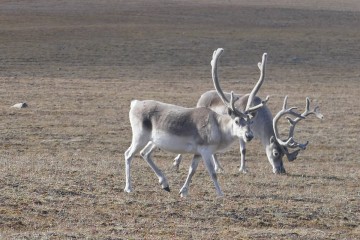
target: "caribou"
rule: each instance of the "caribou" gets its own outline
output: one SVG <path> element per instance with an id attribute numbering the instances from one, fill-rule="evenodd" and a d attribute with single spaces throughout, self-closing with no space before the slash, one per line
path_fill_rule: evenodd
<path id="1" fill-rule="evenodd" d="M 310 99 L 306 97 L 306 105 L 304 113 L 300 114 L 294 111 L 295 107 L 287 109 L 286 107 L 287 101 L 287 95 L 284 100 L 283 109 L 277 113 L 274 119 L 269 108 L 265 105 L 253 114 L 251 129 L 255 138 L 259 139 L 264 147 L 269 163 L 271 164 L 273 173 L 278 174 L 282 174 L 286 173 L 282 159 L 286 155 L 289 162 L 295 160 L 300 150 L 305 150 L 308 143 L 304 144 L 297 143 L 294 139 L 294 131 L 296 123 L 305 118 L 311 114 L 315 114 L 320 119 L 324 118 L 317 105 L 311 112 L 310 109 Z M 214 90 L 208 91 L 201 95 L 201 96 L 197 103 L 197 107 L 208 107 L 219 114 L 226 115 L 229 113 L 222 103 L 223 97 L 228 98 L 231 93 L 223 93 L 220 88 L 215 91 Z M 249 108 L 249 104 L 259 104 L 263 102 L 261 98 L 256 96 L 257 91 L 252 91 L 251 94 L 237 95 L 234 96 L 239 99 L 235 104 L 235 109 L 239 110 L 232 112 L 236 114 L 244 109 Z M 296 117 L 296 119 L 287 118 L 290 124 L 290 129 L 288 137 L 285 141 L 281 139 L 278 129 L 278 123 L 280 118 L 285 115 L 292 115 Z M 242 138 L 240 138 L 240 166 L 239 171 L 243 173 L 247 172 L 245 161 L 246 149 L 246 141 Z M 266 55 L 264 54 L 262 63 L 257 63 L 260 70 L 260 78 L 257 84 L 259 87 L 255 90 L 259 89 L 264 80 L 265 72 L 265 65 Z M 174 160 L 173 167 L 178 171 L 182 157 L 180 153 Z M 223 169 L 214 155 L 213 159 L 214 167 L 216 172 L 221 172 Z M 214 66 L 212 74 L 214 83 L 218 83 L 217 66 Z M 290 148 L 297 149 L 292 152 L 288 152 Z M 248 101 L 249 97 L 253 100 Z M 267 97 L 265 101 L 269 100 L 267 95 Z"/>
<path id="2" fill-rule="evenodd" d="M 180 191 L 181 197 L 187 197 L 190 183 L 197 167 L 201 157 L 215 186 L 216 192 L 218 196 L 222 196 L 223 194 L 217 180 L 217 176 L 212 161 L 212 156 L 217 152 L 223 151 L 230 147 L 239 137 L 247 142 L 253 138 L 253 134 L 250 128 L 251 118 L 255 113 L 265 105 L 265 100 L 254 106 L 252 104 L 253 96 L 248 98 L 248 103 L 249 107 L 242 111 L 235 108 L 235 103 L 238 99 L 235 97 L 233 92 L 230 93 L 230 99 L 223 95 L 219 84 L 214 82 L 216 90 L 229 114 L 219 114 L 209 108 L 204 107 L 192 108 L 187 108 L 183 107 L 151 100 L 133 100 L 130 107 L 129 116 L 132 132 L 132 141 L 130 146 L 125 153 L 125 165 L 126 185 L 124 189 L 125 192 L 132 192 L 130 169 L 133 156 L 140 151 L 140 154 L 156 174 L 163 189 L 170 192 L 169 184 L 166 177 L 153 161 L 150 154 L 157 148 L 174 153 L 189 153 L 193 154 L 193 159 L 190 166 L 186 180 Z M 213 57 L 211 63 L 212 68 L 216 68 L 218 59 L 224 50 L 220 48 L 214 51 Z"/>

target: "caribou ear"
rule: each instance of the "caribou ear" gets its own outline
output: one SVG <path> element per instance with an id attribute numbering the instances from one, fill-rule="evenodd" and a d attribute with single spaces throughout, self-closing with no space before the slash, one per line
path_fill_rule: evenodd
<path id="1" fill-rule="evenodd" d="M 256 117 L 257 115 L 257 111 L 253 111 L 255 112 L 251 112 L 249 115 L 250 119 L 252 119 Z"/>
<path id="2" fill-rule="evenodd" d="M 291 153 L 287 154 L 288 161 L 294 161 L 297 157 L 298 154 L 301 149 L 297 149 L 297 150 Z"/>
<path id="3" fill-rule="evenodd" d="M 276 140 L 274 136 L 271 136 L 270 139 L 270 143 L 272 144 L 276 142 Z"/>

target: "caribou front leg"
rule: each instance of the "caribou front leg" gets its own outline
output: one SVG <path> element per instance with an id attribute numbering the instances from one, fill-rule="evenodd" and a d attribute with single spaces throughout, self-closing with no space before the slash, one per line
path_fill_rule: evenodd
<path id="1" fill-rule="evenodd" d="M 194 175 L 198 166 L 198 164 L 200 160 L 201 156 L 199 155 L 194 155 L 194 156 L 191 163 L 186 180 L 183 186 L 180 190 L 180 192 L 179 192 L 181 197 L 186 197 L 188 194 L 190 184 L 192 176 Z"/>
<path id="2" fill-rule="evenodd" d="M 179 193 L 181 197 L 185 197 L 188 195 L 189 187 L 192 177 L 195 173 L 201 156 L 199 155 L 194 155 L 189 170 L 187 178 L 184 184 Z M 223 194 L 218 183 L 216 173 L 214 169 L 214 167 L 211 161 L 211 154 L 209 157 L 207 154 L 203 154 L 202 157 L 204 161 L 206 167 L 212 179 L 216 189 L 217 194 L 220 198 Z"/>
<path id="3" fill-rule="evenodd" d="M 240 139 L 240 166 L 239 171 L 244 174 L 248 172 L 245 165 L 246 165 L 245 163 L 246 147 L 245 141 L 242 139 Z"/>
<path id="4" fill-rule="evenodd" d="M 223 194 L 220 187 L 217 179 L 217 175 L 215 171 L 214 166 L 211 161 L 213 156 L 207 153 L 203 153 L 202 156 L 204 163 L 209 174 L 215 186 L 216 190 L 218 196 L 221 197 L 223 196 Z"/>

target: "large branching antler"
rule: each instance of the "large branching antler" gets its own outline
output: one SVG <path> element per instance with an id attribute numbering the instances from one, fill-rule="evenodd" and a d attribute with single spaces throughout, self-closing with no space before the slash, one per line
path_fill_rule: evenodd
<path id="1" fill-rule="evenodd" d="M 224 50 L 222 48 L 218 48 L 218 49 L 214 51 L 213 56 L 211 61 L 212 71 L 212 77 L 214 85 L 215 88 L 219 96 L 225 105 L 230 109 L 237 115 L 242 117 L 246 117 L 246 115 L 235 108 L 234 104 L 238 99 L 239 98 L 234 98 L 233 92 L 231 92 L 231 97 L 230 101 L 227 99 L 225 95 L 220 86 L 217 73 L 218 60 Z"/>
<path id="2" fill-rule="evenodd" d="M 296 143 L 293 138 L 294 132 L 293 130 L 291 135 L 290 133 L 289 136 L 287 140 L 283 141 L 280 137 L 280 135 L 278 131 L 278 126 L 277 124 L 281 116 L 288 114 L 292 115 L 296 117 L 300 120 L 305 118 L 300 114 L 292 110 L 297 109 L 296 107 L 287 108 L 287 102 L 288 96 L 285 96 L 283 105 L 282 110 L 281 110 L 277 113 L 273 119 L 273 123 L 274 133 L 277 141 L 280 145 L 285 147 L 296 148 L 298 144 L 299 145 L 302 145 L 297 143 Z"/>
<path id="3" fill-rule="evenodd" d="M 299 143 L 294 140 L 294 135 L 295 127 L 297 123 L 311 114 L 315 114 L 318 118 L 322 119 L 323 117 L 319 110 L 318 106 L 313 109 L 315 110 L 310 111 L 310 100 L 307 96 L 306 101 L 306 106 L 304 111 L 301 115 L 293 110 L 298 108 L 295 107 L 287 108 L 287 101 L 288 95 L 284 99 L 283 108 L 276 115 L 273 119 L 273 126 L 275 137 L 277 141 L 282 148 L 284 152 L 287 156 L 289 161 L 295 160 L 300 150 L 305 150 L 309 142 L 303 143 Z M 286 118 L 290 124 L 290 128 L 288 138 L 284 142 L 280 137 L 277 124 L 282 115 L 292 115 L 297 118 L 293 119 L 288 116 Z M 291 153 L 288 150 L 288 148 L 299 148 Z"/>
<path id="4" fill-rule="evenodd" d="M 252 104 L 255 97 L 263 83 L 265 78 L 265 73 L 267 57 L 267 53 L 264 53 L 262 57 L 262 62 L 260 63 L 259 61 L 258 66 L 258 67 L 260 71 L 260 75 L 259 79 L 257 83 L 254 87 L 249 95 L 247 103 L 245 110 L 245 113 L 250 113 L 256 111 L 260 108 L 264 106 L 269 99 L 269 96 L 266 97 L 266 100 L 263 101 L 259 104 L 255 106 L 251 107 Z"/>
<path id="5" fill-rule="evenodd" d="M 261 72 L 259 80 L 250 94 L 248 100 L 244 113 L 241 112 L 235 108 L 234 104 L 238 99 L 233 97 L 233 92 L 231 92 L 231 97 L 230 102 L 226 97 L 220 86 L 217 73 L 218 60 L 224 50 L 222 48 L 218 48 L 218 49 L 214 51 L 213 56 L 211 63 L 212 69 L 212 77 L 215 88 L 219 96 L 225 105 L 235 113 L 236 115 L 244 117 L 253 112 L 264 106 L 268 100 L 269 96 L 263 101 L 259 104 L 251 107 L 251 105 L 264 80 L 267 55 L 265 52 L 263 55 L 262 62 L 258 64 L 258 66 Z"/>

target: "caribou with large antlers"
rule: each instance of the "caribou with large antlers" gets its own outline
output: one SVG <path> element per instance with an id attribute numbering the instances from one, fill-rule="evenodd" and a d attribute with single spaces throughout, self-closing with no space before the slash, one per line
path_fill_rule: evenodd
<path id="1" fill-rule="evenodd" d="M 186 108 L 178 106 L 150 100 L 141 101 L 137 100 L 132 101 L 129 115 L 132 131 L 132 143 L 125 153 L 125 165 L 126 181 L 125 192 L 131 192 L 132 190 L 130 175 L 130 167 L 133 156 L 140 151 L 140 154 L 153 170 L 157 176 L 161 185 L 164 190 L 170 191 L 168 182 L 165 176 L 162 172 L 155 164 L 151 158 L 151 154 L 156 148 L 175 153 L 189 153 L 193 154 L 193 158 L 186 181 L 180 191 L 182 197 L 187 195 L 191 179 L 195 172 L 201 157 L 202 158 L 216 188 L 217 195 L 222 196 L 223 194 L 218 183 L 216 173 L 211 161 L 212 157 L 216 152 L 223 151 L 231 145 L 238 138 L 244 139 L 244 141 L 250 141 L 253 137 L 250 127 L 250 116 L 263 107 L 263 101 L 256 106 L 247 108 L 245 112 L 235 108 L 236 99 L 233 93 L 230 94 L 230 100 L 223 95 L 219 85 L 216 85 L 217 93 L 222 97 L 224 106 L 230 114 L 226 115 L 219 114 L 208 108 L 203 107 L 197 108 Z M 211 63 L 212 67 L 216 67 L 215 63 L 223 51 L 223 49 L 219 49 L 214 52 L 213 59 Z"/>
<path id="2" fill-rule="evenodd" d="M 303 119 L 310 114 L 315 114 L 318 118 L 323 119 L 322 115 L 317 107 L 312 111 L 310 111 L 310 101 L 308 97 L 306 100 L 306 108 L 304 113 L 300 114 L 293 111 L 294 108 L 286 109 L 287 96 L 284 101 L 283 109 L 273 118 L 271 112 L 267 106 L 260 108 L 252 119 L 252 123 L 251 128 L 254 136 L 260 140 L 265 149 L 268 160 L 272 166 L 273 172 L 278 174 L 286 172 L 282 160 L 283 156 L 286 155 L 289 161 L 295 160 L 300 150 L 304 150 L 307 144 L 299 144 L 294 141 L 293 137 L 296 123 Z M 235 97 L 240 99 L 235 104 L 234 109 L 241 111 L 243 111 L 249 108 L 251 104 L 259 105 L 263 102 L 259 97 L 255 96 L 264 80 L 265 72 L 266 54 L 263 55 L 262 63 L 257 64 L 260 70 L 260 78 L 257 85 L 250 94 L 240 95 L 235 95 Z M 197 107 L 207 107 L 220 114 L 227 115 L 228 113 L 222 104 L 223 98 L 227 98 L 231 95 L 228 93 L 222 93 L 220 89 L 220 94 L 212 90 L 204 93 L 197 102 Z M 297 117 L 294 121 L 288 117 L 290 128 L 289 137 L 286 141 L 282 141 L 279 134 L 277 125 L 280 117 L 287 114 L 289 114 Z M 244 139 L 240 138 L 240 149 L 241 159 L 239 171 L 245 173 L 247 172 L 245 161 L 246 147 Z M 214 86 L 218 85 L 217 69 L 216 62 L 213 68 L 213 76 Z M 175 159 L 173 166 L 178 170 L 181 159 L 181 155 L 178 155 Z M 215 156 L 213 158 L 215 170 L 219 172 L 222 168 L 217 160 Z M 293 152 L 289 152 L 288 148 L 298 148 Z M 236 114 L 238 111 L 232 111 Z M 248 101 L 250 97 L 252 101 Z M 265 101 L 266 103 L 268 96 Z"/>

